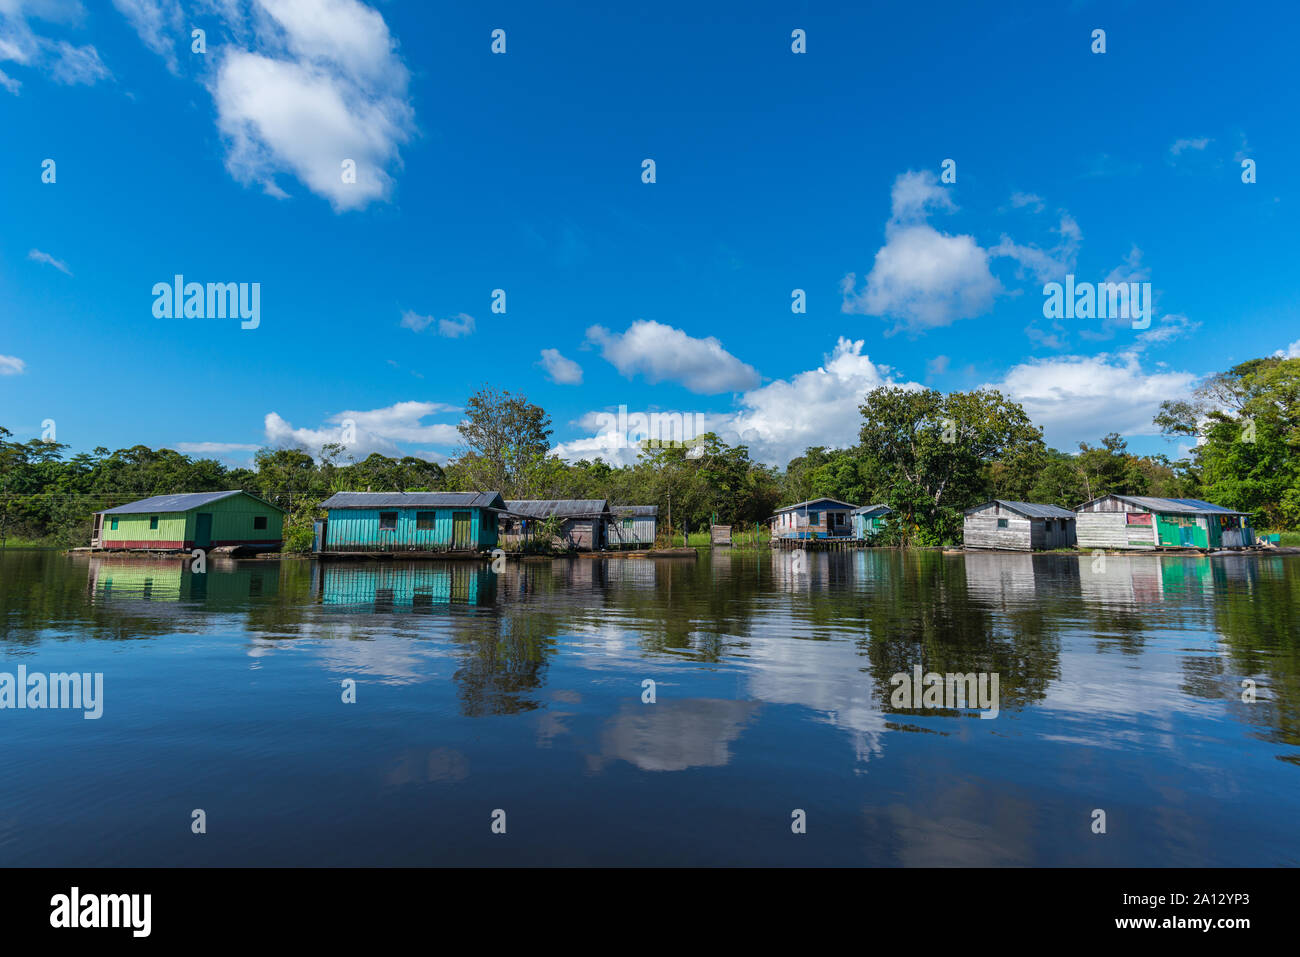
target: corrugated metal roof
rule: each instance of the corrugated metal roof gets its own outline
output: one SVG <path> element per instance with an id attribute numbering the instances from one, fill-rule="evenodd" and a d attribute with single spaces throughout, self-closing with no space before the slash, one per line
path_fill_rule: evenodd
<path id="1" fill-rule="evenodd" d="M 658 505 L 616 505 L 610 507 L 610 512 L 621 517 L 655 517 L 658 513 Z"/>
<path id="2" fill-rule="evenodd" d="M 793 505 L 785 506 L 777 509 L 777 514 L 797 509 L 819 505 L 819 503 L 828 502 L 851 510 L 857 507 L 852 504 L 829 498 L 818 498 L 818 499 L 797 503 Z"/>
<path id="3" fill-rule="evenodd" d="M 1144 496 L 1114 495 L 1120 500 L 1134 504 L 1154 512 L 1178 514 L 1216 514 L 1249 515 L 1250 513 L 1233 510 L 1201 500 L 1191 499 L 1178 499 Z"/>
<path id="4" fill-rule="evenodd" d="M 242 494 L 242 490 L 229 490 L 216 492 L 158 495 L 102 511 L 96 514 L 127 514 L 183 512 L 236 495 Z"/>
<path id="5" fill-rule="evenodd" d="M 598 516 L 607 512 L 606 500 L 506 500 L 505 507 L 508 512 L 528 518 L 544 518 L 555 515 L 565 518 L 574 518 Z"/>
<path id="6" fill-rule="evenodd" d="M 473 508 L 503 508 L 503 503 L 500 494 L 495 492 L 337 492 L 320 504 L 323 509 L 411 508 L 428 507 Z"/>
<path id="7" fill-rule="evenodd" d="M 966 510 L 964 514 L 968 514 L 993 504 L 997 504 L 1030 518 L 1076 518 L 1076 513 L 1072 510 L 1055 505 L 1004 500 L 993 500 Z"/>
<path id="8" fill-rule="evenodd" d="M 852 514 L 857 515 L 870 515 L 878 513 L 885 513 L 892 512 L 892 509 L 883 504 L 877 504 L 875 505 L 865 505 L 854 509 Z"/>

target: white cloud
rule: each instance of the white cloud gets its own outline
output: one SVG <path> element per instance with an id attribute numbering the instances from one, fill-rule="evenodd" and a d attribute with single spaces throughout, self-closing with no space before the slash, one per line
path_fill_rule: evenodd
<path id="1" fill-rule="evenodd" d="M 1182 138 L 1175 141 L 1170 147 L 1169 153 L 1173 156 L 1177 156 L 1188 150 L 1199 151 L 1203 151 L 1212 140 L 1208 138 Z"/>
<path id="2" fill-rule="evenodd" d="M 1014 208 L 1032 207 L 1034 212 L 1041 212 L 1044 208 L 1044 202 L 1042 198 L 1036 194 L 1021 192 L 1014 192 L 1011 197 L 1011 203 Z"/>
<path id="3" fill-rule="evenodd" d="M 541 350 L 541 360 L 539 364 L 543 366 L 549 379 L 557 384 L 580 385 L 583 379 L 583 370 L 578 363 L 565 357 L 557 349 L 550 348 Z"/>
<path id="4" fill-rule="evenodd" d="M 1300 338 L 1282 350 L 1278 350 L 1274 355 L 1279 358 L 1300 358 Z"/>
<path id="5" fill-rule="evenodd" d="M 51 255 L 37 249 L 29 250 L 28 259 L 37 262 L 49 265 L 71 277 L 72 274 L 67 264 Z"/>
<path id="6" fill-rule="evenodd" d="M 1140 344 L 1161 343 L 1173 341 L 1198 329 L 1201 324 L 1182 314 L 1168 314 L 1160 317 L 1157 323 L 1147 330 L 1139 333 L 1138 338 Z"/>
<path id="7" fill-rule="evenodd" d="M 851 272 L 842 279 L 843 311 L 897 319 L 901 325 L 916 329 L 946 326 L 957 320 L 979 315 L 989 310 L 1002 287 L 989 270 L 989 254 L 971 236 L 942 233 L 923 220 L 931 209 L 952 210 L 955 206 L 932 172 L 908 172 L 897 177 L 891 193 L 892 218 L 886 225 L 886 244 L 879 249 L 863 290 L 856 293 L 857 275 Z"/>
<path id="8" fill-rule="evenodd" d="M 1056 245 L 1046 250 L 1034 244 L 1018 244 L 1004 233 L 998 245 L 989 250 L 990 257 L 1011 257 L 1019 266 L 1022 274 L 1026 272 L 1032 275 L 1038 283 L 1063 280 L 1065 275 L 1074 271 L 1083 234 L 1076 220 L 1063 211 L 1058 226 L 1053 229 L 1060 238 Z"/>
<path id="9" fill-rule="evenodd" d="M 291 175 L 338 211 L 359 209 L 390 196 L 393 186 L 392 171 L 401 165 L 399 149 L 415 132 L 414 112 L 408 98 L 409 75 L 382 14 L 358 0 L 210 0 L 206 11 L 219 18 L 231 37 L 218 45 L 209 40 L 209 54 L 217 63 L 207 81 L 216 109 L 216 123 L 227 147 L 226 168 L 240 182 L 259 185 L 270 197 L 287 198 L 289 194 L 276 177 Z M 165 59 L 169 69 L 176 70 L 175 38 L 188 41 L 187 22 L 177 0 L 114 0 L 146 45 Z"/>
<path id="10" fill-rule="evenodd" d="M 1043 427 L 1047 441 L 1061 447 L 1116 431 L 1123 435 L 1150 435 L 1159 433 L 1152 421 L 1162 401 L 1187 398 L 1200 380 L 1198 376 L 1189 372 L 1143 370 L 1138 353 L 1130 352 L 1118 355 L 1066 356 L 1023 362 L 1011 368 L 999 381 L 986 384 L 1020 403 L 1034 423 Z"/>
<path id="11" fill-rule="evenodd" d="M 77 45 L 64 40 L 56 40 L 36 32 L 31 21 L 36 20 L 68 26 L 77 26 L 86 12 L 78 0 L 0 0 L 0 62 L 10 62 L 44 71 L 56 82 L 68 85 L 84 84 L 89 85 L 112 76 L 93 45 Z M 0 71 L 0 85 L 17 96 L 21 88 L 21 82 Z"/>
<path id="12" fill-rule="evenodd" d="M 914 383 L 899 383 L 888 366 L 878 365 L 861 352 L 865 343 L 841 337 L 821 367 L 747 391 L 739 398 L 736 412 L 701 414 L 702 431 L 713 431 L 730 444 L 745 443 L 756 460 L 782 465 L 811 445 L 845 447 L 856 443 L 862 419 L 859 408 L 867 392 L 884 385 L 903 385 L 909 388 L 919 387 Z M 554 452 L 569 460 L 600 457 L 614 464 L 630 464 L 637 459 L 637 449 L 622 447 L 614 426 L 609 425 L 609 412 L 589 412 L 576 424 L 593 430 L 605 425 L 605 429 L 590 436 L 560 444 Z"/>
<path id="13" fill-rule="evenodd" d="M 256 451 L 261 447 L 255 444 L 213 442 L 182 442 L 175 445 L 175 450 L 186 454 L 203 455 L 227 455 L 232 452 L 245 451 Z"/>
<path id="14" fill-rule="evenodd" d="M 587 330 L 588 341 L 601 347 L 601 355 L 629 379 L 639 373 L 651 384 L 663 381 L 675 381 L 696 394 L 709 394 L 753 388 L 762 380 L 756 370 L 725 350 L 717 337 L 695 338 L 679 329 L 653 321 L 637 320 L 624 333 L 616 334 L 597 324 Z"/>
<path id="15" fill-rule="evenodd" d="M 186 30 L 184 12 L 178 0 L 113 0 L 114 7 L 125 17 L 148 48 L 163 58 L 171 72 L 176 73 L 178 67 L 174 44 L 177 37 L 183 36 L 188 38 L 190 31 Z"/>
<path id="16" fill-rule="evenodd" d="M 454 406 L 431 402 L 405 401 L 383 408 L 371 410 L 349 410 L 330 415 L 319 429 L 297 428 L 273 411 L 265 416 L 265 431 L 267 443 L 273 447 L 297 447 L 315 455 L 325 443 L 342 443 L 351 455 L 359 460 L 374 452 L 391 456 L 410 454 L 437 459 L 443 458 L 425 450 L 403 451 L 397 443 L 448 446 L 459 442 L 460 436 L 455 424 L 423 422 L 426 417 L 460 411 Z"/>
<path id="17" fill-rule="evenodd" d="M 403 314 L 399 324 L 402 328 L 406 328 L 418 333 L 437 323 L 437 335 L 448 338 L 460 338 L 472 334 L 476 327 L 474 317 L 464 313 L 440 320 L 430 315 L 424 316 L 407 309 Z"/>
<path id="18" fill-rule="evenodd" d="M 18 375 L 23 373 L 25 369 L 25 362 L 21 359 L 15 356 L 0 354 L 0 376 L 9 375 Z"/>

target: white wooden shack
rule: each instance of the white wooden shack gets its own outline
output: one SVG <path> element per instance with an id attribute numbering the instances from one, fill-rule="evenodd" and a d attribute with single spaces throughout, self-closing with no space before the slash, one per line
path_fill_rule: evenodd
<path id="1" fill-rule="evenodd" d="M 608 548 L 617 549 L 640 548 L 652 548 L 656 542 L 658 505 L 616 505 L 609 508 L 610 518 L 607 524 L 606 543 Z"/>
<path id="2" fill-rule="evenodd" d="M 1075 530 L 1075 512 L 1055 505 L 1001 500 L 993 500 L 966 510 L 964 514 L 963 539 L 965 547 L 1025 551 L 1074 547 L 1076 543 Z"/>

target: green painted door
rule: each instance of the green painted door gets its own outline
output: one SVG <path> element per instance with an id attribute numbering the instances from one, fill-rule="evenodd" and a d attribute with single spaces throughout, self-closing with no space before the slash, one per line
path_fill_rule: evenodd
<path id="1" fill-rule="evenodd" d="M 198 513 L 196 517 L 195 547 L 205 548 L 211 546 L 211 537 L 213 516 L 209 513 Z"/>
<path id="2" fill-rule="evenodd" d="M 471 512 L 466 511 L 453 512 L 453 547 L 457 549 L 469 549 L 473 548 Z"/>

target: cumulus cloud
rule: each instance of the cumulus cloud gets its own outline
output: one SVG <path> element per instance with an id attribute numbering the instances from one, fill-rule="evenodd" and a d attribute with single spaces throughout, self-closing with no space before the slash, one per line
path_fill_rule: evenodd
<path id="1" fill-rule="evenodd" d="M 28 259 L 37 262 L 49 265 L 64 273 L 69 276 L 73 275 L 66 263 L 49 254 L 37 249 L 29 250 Z"/>
<path id="2" fill-rule="evenodd" d="M 931 210 L 949 211 L 956 208 L 932 171 L 909 171 L 896 178 L 891 194 L 891 219 L 886 225 L 886 243 L 877 252 L 863 289 L 856 292 L 857 276 L 852 272 L 842 279 L 843 311 L 895 319 L 904 327 L 919 329 L 946 326 L 959 319 L 977 316 L 989 310 L 1002 287 L 989 269 L 989 254 L 969 235 L 954 235 L 941 232 L 924 220 Z"/>
<path id="3" fill-rule="evenodd" d="M 382 14 L 359 0 L 224 0 L 208 5 L 231 38 L 208 49 L 217 62 L 207 81 L 216 109 L 216 123 L 226 146 L 226 168 L 239 181 L 260 186 L 268 195 L 285 199 L 289 194 L 278 178 L 291 175 L 338 211 L 359 209 L 390 196 L 394 183 L 391 172 L 400 165 L 399 149 L 415 133 L 414 112 L 408 100 L 409 75 Z M 176 71 L 176 37 L 188 40 L 183 10 L 175 0 L 114 0 L 144 43 Z"/>
<path id="4" fill-rule="evenodd" d="M 1279 358 L 1300 358 L 1300 338 L 1282 350 L 1278 350 L 1274 355 Z"/>
<path id="5" fill-rule="evenodd" d="M 25 369 L 25 361 L 15 356 L 0 354 L 0 376 L 9 375 L 18 375 L 23 373 Z"/>
<path id="6" fill-rule="evenodd" d="M 545 370 L 548 378 L 558 384 L 581 385 L 583 378 L 583 372 L 581 366 L 576 362 L 565 357 L 557 350 L 553 348 L 541 349 L 541 359 L 539 363 Z"/>
<path id="7" fill-rule="evenodd" d="M 1201 378 L 1190 372 L 1144 370 L 1138 353 L 1128 352 L 1120 355 L 1064 356 L 1025 362 L 1013 366 L 999 381 L 987 383 L 1021 404 L 1034 422 L 1043 427 L 1047 441 L 1060 447 L 1071 446 L 1082 438 L 1097 437 L 1113 431 L 1125 435 L 1150 435 L 1159 433 L 1152 421 L 1163 401 L 1187 398 Z"/>
<path id="8" fill-rule="evenodd" d="M 398 442 L 422 445 L 447 446 L 457 443 L 460 437 L 455 424 L 424 422 L 427 417 L 459 411 L 456 407 L 440 403 L 405 401 L 380 409 L 343 411 L 329 416 L 320 428 L 297 428 L 273 411 L 265 416 L 265 432 L 267 443 L 273 447 L 292 447 L 316 454 L 325 443 L 343 444 L 350 455 L 360 460 L 374 452 L 390 456 L 410 454 L 441 461 L 444 457 L 428 450 L 403 451 Z"/>
<path id="9" fill-rule="evenodd" d="M 683 418 L 697 425 L 696 432 L 713 431 L 729 443 L 745 443 L 757 460 L 782 465 L 812 445 L 846 447 L 856 443 L 861 422 L 859 408 L 868 391 L 887 384 L 919 389 L 916 383 L 898 381 L 890 367 L 876 364 L 863 351 L 864 341 L 840 338 L 822 366 L 747 391 L 738 398 L 738 409 L 724 413 L 683 413 Z M 555 452 L 569 460 L 600 457 L 615 464 L 629 464 L 637 460 L 637 448 L 627 448 L 610 421 L 609 411 L 587 413 L 578 423 L 579 427 L 603 429 L 590 436 L 558 445 Z"/>
<path id="10" fill-rule="evenodd" d="M 695 338 L 679 329 L 653 321 L 637 320 L 623 333 L 612 333 L 603 326 L 595 325 L 587 329 L 588 342 L 600 347 L 602 356 L 628 378 L 640 374 L 651 384 L 663 381 L 673 381 L 698 394 L 710 394 L 754 388 L 761 380 L 756 370 L 725 350 L 717 337 Z"/>

